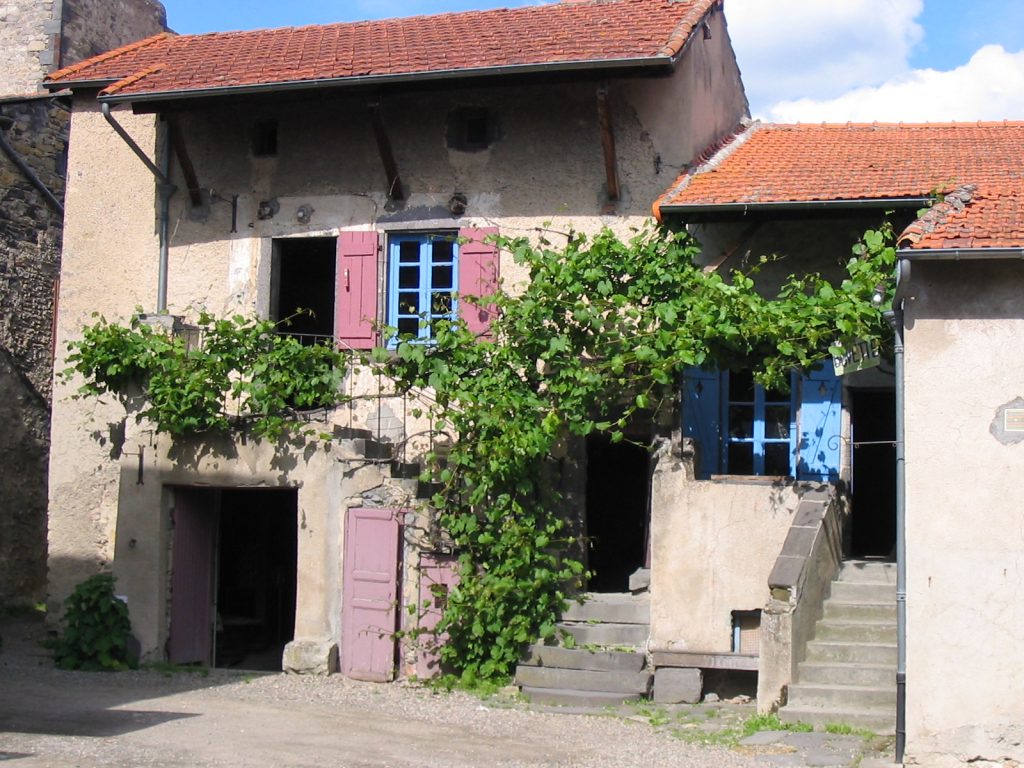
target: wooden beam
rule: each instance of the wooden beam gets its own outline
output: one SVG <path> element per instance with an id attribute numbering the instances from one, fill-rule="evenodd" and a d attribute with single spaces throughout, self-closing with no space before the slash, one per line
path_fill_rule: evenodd
<path id="1" fill-rule="evenodd" d="M 190 200 L 193 207 L 199 207 L 203 204 L 202 196 L 194 166 L 189 155 L 179 123 L 175 116 L 166 116 L 172 145 L 188 189 Z"/>
<path id="2" fill-rule="evenodd" d="M 405 199 L 405 194 L 399 174 L 389 138 L 381 115 L 379 102 L 370 102 L 369 107 L 375 136 L 380 156 L 385 172 L 387 180 L 387 195 L 390 200 L 396 200 L 400 201 Z"/>
<path id="3" fill-rule="evenodd" d="M 620 199 L 620 192 L 617 171 L 617 162 L 611 112 L 608 96 L 608 89 L 606 85 L 602 85 L 597 90 L 597 105 L 599 125 L 602 143 L 607 184 L 608 200 L 617 203 Z"/>

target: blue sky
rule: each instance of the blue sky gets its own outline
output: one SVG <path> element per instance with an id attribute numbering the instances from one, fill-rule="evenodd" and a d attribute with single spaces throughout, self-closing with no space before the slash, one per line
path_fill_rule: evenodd
<path id="1" fill-rule="evenodd" d="M 725 0 L 726 14 L 754 116 L 781 121 L 926 120 L 1024 119 L 1024 2 L 1018 0 L 752 0 Z M 371 19 L 536 4 L 541 0 L 316 0 L 300 3 L 260 0 L 164 0 L 170 27 L 183 34 Z"/>

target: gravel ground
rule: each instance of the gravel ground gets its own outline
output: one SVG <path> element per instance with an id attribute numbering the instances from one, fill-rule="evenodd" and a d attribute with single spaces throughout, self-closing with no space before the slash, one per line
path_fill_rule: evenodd
<path id="1" fill-rule="evenodd" d="M 675 767 L 739 768 L 770 764 L 725 748 L 694 746 L 640 722 L 618 717 L 536 712 L 519 705 L 491 704 L 462 693 L 438 694 L 414 686 L 357 683 L 337 675 L 323 678 L 219 672 L 162 674 L 153 670 L 112 674 L 59 672 L 38 645 L 40 622 L 5 619 L 0 624 L 4 647 L 0 654 L 0 761 L 10 760 L 21 768 L 173 766 L 351 766 L 355 768 L 389 766 L 488 766 L 510 768 L 514 766 Z"/>

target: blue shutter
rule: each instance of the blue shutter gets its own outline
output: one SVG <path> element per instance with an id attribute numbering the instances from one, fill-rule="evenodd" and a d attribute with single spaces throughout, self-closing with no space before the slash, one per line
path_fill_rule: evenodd
<path id="1" fill-rule="evenodd" d="M 692 438 L 698 443 L 699 466 L 695 467 L 698 477 L 705 478 L 719 471 L 720 437 L 719 404 L 720 400 L 720 380 L 718 371 L 709 371 L 694 367 L 687 367 L 683 374 L 683 393 L 682 412 L 684 437 Z"/>
<path id="2" fill-rule="evenodd" d="M 800 383 L 800 407 L 797 449 L 798 453 L 797 476 L 799 480 L 836 481 L 839 476 L 841 433 L 841 401 L 842 387 L 841 380 L 835 376 L 830 364 L 827 362 L 816 369 L 803 373 Z"/>

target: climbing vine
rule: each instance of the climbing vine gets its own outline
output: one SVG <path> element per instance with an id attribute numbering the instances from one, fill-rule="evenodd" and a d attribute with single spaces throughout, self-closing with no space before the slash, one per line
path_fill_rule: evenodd
<path id="1" fill-rule="evenodd" d="M 393 357 L 379 351 L 361 362 L 392 378 L 400 392 L 431 388 L 435 398 L 425 415 L 455 439 L 446 456 L 431 462 L 441 489 L 432 501 L 459 554 L 460 583 L 450 594 L 439 630 L 450 635 L 441 657 L 468 682 L 507 675 L 525 642 L 554 635 L 557 616 L 585 576 L 580 556 L 585 545 L 567 525 L 558 479 L 567 441 L 598 432 L 620 442 L 632 417 L 659 412 L 673 401 L 680 372 L 686 366 L 746 367 L 765 385 L 786 388 L 791 369 L 808 367 L 857 340 L 884 344 L 890 336 L 875 295 L 890 286 L 895 257 L 890 227 L 867 231 L 845 264 L 846 276 L 837 286 L 818 274 L 792 275 L 772 297 L 755 291 L 757 272 L 770 256 L 730 275 L 706 270 L 696 261 L 700 248 L 686 233 L 644 227 L 624 242 L 607 229 L 592 237 L 576 232 L 549 235 L 535 244 L 523 239 L 498 238 L 530 277 L 520 289 L 483 298 L 495 311 L 491 335 L 480 339 L 457 323 L 434 321 L 432 344 L 401 340 Z M 200 350 L 137 322 L 126 328 L 100 320 L 72 345 L 69 373 L 84 376 L 83 395 L 141 393 L 146 403 L 140 414 L 174 436 L 247 425 L 257 436 L 275 438 L 296 425 L 294 407 L 327 407 L 340 401 L 339 384 L 346 370 L 346 359 L 329 347 L 306 347 L 276 332 L 273 323 L 238 318 L 220 321 L 204 313 L 199 322 L 206 339 Z"/>

